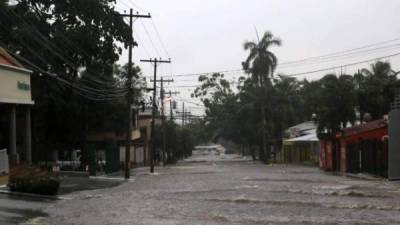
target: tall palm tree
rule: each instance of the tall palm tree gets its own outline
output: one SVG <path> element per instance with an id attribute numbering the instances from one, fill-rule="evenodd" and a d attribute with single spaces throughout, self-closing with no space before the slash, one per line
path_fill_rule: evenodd
<path id="1" fill-rule="evenodd" d="M 358 88 L 360 113 L 362 119 L 365 112 L 371 113 L 373 119 L 379 119 L 390 111 L 390 104 L 393 100 L 398 91 L 400 83 L 397 78 L 398 72 L 396 72 L 391 68 L 391 64 L 388 62 L 377 61 L 377 62 L 371 65 L 371 69 L 367 69 L 365 68 L 361 70 L 362 79 Z"/>
<path id="2" fill-rule="evenodd" d="M 242 64 L 243 68 L 247 73 L 251 75 L 253 82 L 260 88 L 260 92 L 261 98 L 255 101 L 255 104 L 258 104 L 260 109 L 261 124 L 261 139 L 259 155 L 260 159 L 268 164 L 270 154 L 269 147 L 267 147 L 266 158 L 264 154 L 266 142 L 266 109 L 265 105 L 266 87 L 271 84 L 270 80 L 273 76 L 273 74 L 277 66 L 278 61 L 276 56 L 269 50 L 270 47 L 275 46 L 280 46 L 282 41 L 278 38 L 274 37 L 272 33 L 266 30 L 260 41 L 260 39 L 257 33 L 257 42 L 252 41 L 248 41 L 244 43 L 244 49 L 249 51 L 249 54 L 246 60 Z"/>
<path id="3" fill-rule="evenodd" d="M 278 61 L 276 56 L 269 50 L 270 47 L 277 46 L 281 46 L 281 39 L 274 37 L 272 33 L 268 31 L 266 31 L 260 41 L 259 37 L 257 42 L 252 41 L 248 41 L 244 43 L 244 49 L 250 52 L 245 62 L 242 63 L 244 70 L 253 77 L 253 79 L 257 81 L 261 86 L 268 79 L 272 77 L 275 70 L 277 66 Z"/>

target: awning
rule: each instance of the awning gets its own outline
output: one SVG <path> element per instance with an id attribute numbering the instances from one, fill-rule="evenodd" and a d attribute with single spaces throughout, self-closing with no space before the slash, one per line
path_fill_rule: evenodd
<path id="1" fill-rule="evenodd" d="M 298 137 L 289 139 L 283 141 L 283 144 L 287 144 L 288 145 L 293 144 L 299 142 L 318 142 L 319 140 L 317 136 L 316 132 L 314 132 L 312 133 Z"/>
<path id="2" fill-rule="evenodd" d="M 1 98 L 0 96 L 0 103 L 15 104 L 32 105 L 34 105 L 34 101 L 25 99 L 17 99 L 5 98 Z"/>

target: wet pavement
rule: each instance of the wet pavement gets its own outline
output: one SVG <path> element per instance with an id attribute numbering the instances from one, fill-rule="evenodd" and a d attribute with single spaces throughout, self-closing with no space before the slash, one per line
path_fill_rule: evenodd
<path id="1" fill-rule="evenodd" d="M 117 185 L 102 189 L 74 192 L 64 195 L 69 199 L 52 202 L 28 202 L 16 200 L 11 201 L 5 212 L 16 216 L 15 222 L 20 223 L 19 213 L 11 210 L 18 208 L 33 209 L 32 214 L 38 214 L 29 217 L 25 224 L 96 225 L 100 224 L 131 225 L 167 225 L 171 224 L 188 225 L 228 225 L 301 224 L 352 224 L 356 225 L 400 224 L 400 184 L 396 182 L 389 182 L 382 180 L 366 180 L 337 176 L 322 172 L 318 168 L 288 165 L 265 165 L 240 158 L 234 155 L 196 154 L 191 158 L 176 165 L 156 169 L 156 174 L 150 175 L 145 167 L 134 171 L 134 179 L 128 182 L 122 182 Z M 0 195 L 0 219 L 3 214 L 3 199 Z"/>
<path id="2" fill-rule="evenodd" d="M 122 178 L 118 179 L 111 179 L 97 178 L 77 177 L 64 177 L 62 180 L 58 194 L 60 195 L 64 195 L 79 191 L 103 189 L 115 187 L 125 182 Z"/>
<path id="3" fill-rule="evenodd" d="M 19 197 L 0 194 L 0 224 L 3 225 L 26 224 L 27 221 L 32 221 L 36 220 L 41 219 L 49 215 L 44 212 L 44 208 L 54 203 L 54 200 L 33 198 L 31 197 Z"/>

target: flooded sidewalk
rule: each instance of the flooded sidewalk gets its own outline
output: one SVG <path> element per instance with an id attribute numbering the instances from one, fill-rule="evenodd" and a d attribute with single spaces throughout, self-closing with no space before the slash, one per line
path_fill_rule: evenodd
<path id="1" fill-rule="evenodd" d="M 137 173 L 134 181 L 102 189 L 74 192 L 68 195 L 70 199 L 50 203 L 43 208 L 44 217 L 39 224 L 94 224 L 144 225 L 159 224 L 211 225 L 224 224 L 291 224 L 350 224 L 400 224 L 400 186 L 398 182 L 389 182 L 382 180 L 366 180 L 332 175 L 321 171 L 317 168 L 288 165 L 266 165 L 241 158 L 237 156 L 206 156 L 202 155 L 164 168 L 158 167 L 155 174 Z"/>

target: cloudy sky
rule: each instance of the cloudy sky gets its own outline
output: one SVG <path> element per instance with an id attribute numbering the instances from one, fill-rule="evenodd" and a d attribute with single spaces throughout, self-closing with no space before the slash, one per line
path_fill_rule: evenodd
<path id="1" fill-rule="evenodd" d="M 166 76 L 208 72 L 241 69 L 241 62 L 245 59 L 247 54 L 243 49 L 243 43 L 247 40 L 256 40 L 256 29 L 261 34 L 267 30 L 271 31 L 274 35 L 282 39 L 282 46 L 271 49 L 277 56 L 281 64 L 278 68 L 278 73 L 290 75 L 333 67 L 339 68 L 323 72 L 306 74 L 298 78 L 316 79 L 329 72 L 340 73 L 352 73 L 359 68 L 367 67 L 369 63 L 352 66 L 340 66 L 400 53 L 400 25 L 398 18 L 400 7 L 400 1 L 396 0 L 246 0 L 134 0 L 118 0 L 117 9 L 121 11 L 131 7 L 142 13 L 150 12 L 153 19 L 138 19 L 134 25 L 134 35 L 139 43 L 139 47 L 134 49 L 134 62 L 141 66 L 145 76 L 151 76 L 153 71 L 151 65 L 139 62 L 140 59 L 159 57 L 166 58 L 171 57 L 172 65 L 162 65 L 159 69 L 159 75 Z M 174 76 L 175 82 L 166 89 L 176 90 L 182 93 L 178 98 L 185 99 L 186 103 L 195 114 L 201 114 L 202 110 L 189 102 L 198 100 L 191 100 L 189 94 L 197 83 L 197 76 Z M 309 60 L 294 64 L 286 64 L 288 62 L 367 46 L 376 43 L 381 43 L 370 47 L 359 49 L 355 52 L 347 52 L 315 60 Z M 400 69 L 400 56 L 389 58 L 395 69 Z M 232 72 L 226 74 L 231 80 L 241 76 L 242 72 Z M 127 57 L 125 52 L 121 59 L 120 63 L 126 63 Z"/>

